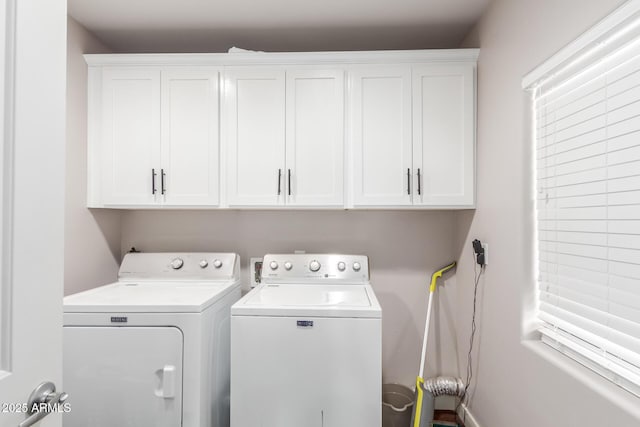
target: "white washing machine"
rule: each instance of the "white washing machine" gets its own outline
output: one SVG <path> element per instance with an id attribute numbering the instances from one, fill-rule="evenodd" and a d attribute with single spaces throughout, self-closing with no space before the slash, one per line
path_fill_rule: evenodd
<path id="1" fill-rule="evenodd" d="M 367 256 L 303 254 L 266 255 L 263 262 L 262 283 L 231 307 L 231 427 L 381 427 L 381 309 L 370 284 Z"/>
<path id="2" fill-rule="evenodd" d="M 68 296 L 64 300 L 64 363 L 63 378 L 65 389 L 69 394 L 70 412 L 64 415 L 64 427 L 229 427 L 229 384 L 230 308 L 241 296 L 239 277 L 240 260 L 238 255 L 230 253 L 130 253 L 124 257 L 116 283 Z"/>

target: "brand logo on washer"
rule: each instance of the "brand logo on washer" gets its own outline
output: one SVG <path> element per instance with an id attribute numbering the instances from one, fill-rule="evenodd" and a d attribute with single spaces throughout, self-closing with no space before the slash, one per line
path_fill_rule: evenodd
<path id="1" fill-rule="evenodd" d="M 298 319 L 297 324 L 298 327 L 309 328 L 313 327 L 313 321 L 307 320 L 299 320 Z"/>
<path id="2" fill-rule="evenodd" d="M 126 323 L 128 322 L 128 318 L 124 316 L 113 316 L 110 319 L 112 324 L 113 323 Z"/>

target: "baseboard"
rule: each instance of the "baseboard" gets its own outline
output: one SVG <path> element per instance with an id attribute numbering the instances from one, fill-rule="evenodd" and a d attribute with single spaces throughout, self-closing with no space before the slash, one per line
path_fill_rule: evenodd
<path id="1" fill-rule="evenodd" d="M 464 421 L 465 427 L 480 427 L 480 425 L 470 411 L 466 405 L 462 404 L 460 406 L 458 410 L 458 417 L 462 420 Z"/>

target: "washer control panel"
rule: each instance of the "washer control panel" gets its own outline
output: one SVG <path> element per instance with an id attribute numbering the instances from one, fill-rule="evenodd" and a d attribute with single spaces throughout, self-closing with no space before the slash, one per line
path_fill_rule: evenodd
<path id="1" fill-rule="evenodd" d="M 333 282 L 340 283 L 363 283 L 369 281 L 369 272 L 368 257 L 363 255 L 321 254 L 269 254 L 264 257 L 262 276 L 263 282 L 273 283 L 314 282 L 329 283 Z"/>

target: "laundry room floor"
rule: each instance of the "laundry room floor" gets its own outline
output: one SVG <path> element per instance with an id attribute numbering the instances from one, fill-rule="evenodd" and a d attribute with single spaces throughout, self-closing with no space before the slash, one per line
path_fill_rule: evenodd
<path id="1" fill-rule="evenodd" d="M 434 427 L 454 426 L 456 425 L 460 427 L 464 427 L 464 424 L 456 414 L 455 411 L 447 410 L 435 410 L 434 415 Z"/>

